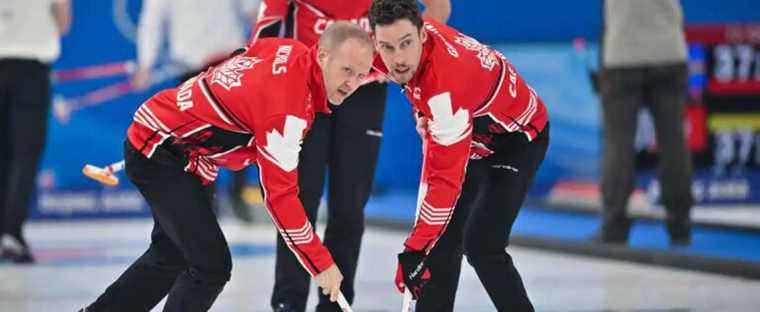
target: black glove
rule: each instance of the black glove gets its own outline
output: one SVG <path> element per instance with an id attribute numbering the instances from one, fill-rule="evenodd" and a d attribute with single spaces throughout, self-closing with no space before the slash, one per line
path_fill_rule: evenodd
<path id="1" fill-rule="evenodd" d="M 399 291 L 403 293 L 405 287 L 408 287 L 415 300 L 419 298 L 422 290 L 431 277 L 430 272 L 426 265 L 426 256 L 424 252 L 419 251 L 408 250 L 398 254 L 398 264 L 396 276 L 396 285 Z"/>

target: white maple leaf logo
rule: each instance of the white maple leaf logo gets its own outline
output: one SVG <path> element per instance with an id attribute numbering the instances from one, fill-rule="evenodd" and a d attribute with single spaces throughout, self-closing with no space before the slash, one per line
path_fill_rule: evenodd
<path id="1" fill-rule="evenodd" d="M 266 133 L 266 140 L 267 144 L 263 149 L 267 152 L 263 155 L 287 173 L 297 168 L 299 155 L 301 149 L 300 145 L 304 129 L 306 128 L 307 124 L 306 120 L 291 115 L 287 115 L 282 133 L 274 129 Z"/>
<path id="2" fill-rule="evenodd" d="M 463 108 L 459 108 L 455 114 L 453 110 L 451 97 L 449 92 L 445 92 L 432 97 L 427 101 L 432 115 L 432 119 L 429 125 L 429 131 L 435 141 L 441 145 L 448 146 L 458 142 L 465 138 L 471 132 L 469 112 Z"/>

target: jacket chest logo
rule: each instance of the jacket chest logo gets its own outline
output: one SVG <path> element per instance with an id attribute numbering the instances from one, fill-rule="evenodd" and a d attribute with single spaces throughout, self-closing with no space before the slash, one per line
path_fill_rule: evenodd
<path id="1" fill-rule="evenodd" d="M 212 80 L 212 84 L 218 84 L 229 91 L 233 88 L 241 85 L 241 79 L 245 70 L 251 69 L 256 64 L 262 62 L 262 60 L 256 57 L 251 57 L 237 56 L 224 63 L 213 71 Z"/>

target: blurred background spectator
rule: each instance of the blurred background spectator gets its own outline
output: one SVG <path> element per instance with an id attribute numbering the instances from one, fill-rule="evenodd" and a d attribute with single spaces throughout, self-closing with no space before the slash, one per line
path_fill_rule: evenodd
<path id="1" fill-rule="evenodd" d="M 13 0 L 5 0 L 0 5 L 0 217 L 1 257 L 17 263 L 30 263 L 35 261 L 28 243 L 24 238 L 23 227 L 35 187 L 35 183 L 42 153 L 45 147 L 51 96 L 50 66 L 60 55 L 60 36 L 68 34 L 71 23 L 71 6 L 69 0 L 39 0 L 35 1 Z"/>
<path id="2" fill-rule="evenodd" d="M 653 119 L 660 162 L 658 175 L 661 189 L 660 202 L 666 210 L 666 225 L 672 244 L 690 244 L 690 223 L 689 216 L 692 203 L 691 184 L 692 180 L 691 163 L 685 140 L 683 121 L 687 90 L 687 46 L 684 35 L 682 9 L 678 0 L 650 0 L 640 1 L 618 0 L 605 0 L 604 5 L 604 27 L 602 43 L 602 69 L 600 77 L 601 109 L 603 113 L 603 152 L 601 186 L 603 211 L 601 227 L 596 238 L 599 242 L 616 243 L 627 243 L 631 222 L 627 214 L 628 200 L 635 187 L 635 156 L 634 143 L 640 107 L 648 107 Z"/>

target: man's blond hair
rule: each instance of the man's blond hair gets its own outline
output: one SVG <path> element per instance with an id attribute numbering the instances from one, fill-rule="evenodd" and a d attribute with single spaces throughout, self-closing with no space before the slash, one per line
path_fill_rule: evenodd
<path id="1" fill-rule="evenodd" d="M 318 46 L 323 49 L 330 51 L 347 41 L 353 39 L 369 49 L 373 51 L 373 44 L 367 32 L 355 24 L 344 21 L 336 21 L 326 29 L 319 39 Z"/>

